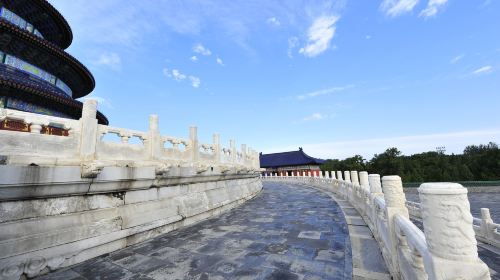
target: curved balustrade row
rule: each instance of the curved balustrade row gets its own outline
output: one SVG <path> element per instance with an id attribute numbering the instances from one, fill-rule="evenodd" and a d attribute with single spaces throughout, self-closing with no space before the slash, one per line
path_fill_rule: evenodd
<path id="1" fill-rule="evenodd" d="M 242 144 L 240 150 L 236 149 L 235 141 L 231 140 L 228 147 L 223 147 L 219 140 L 219 134 L 214 134 L 212 143 L 202 143 L 198 140 L 196 127 L 190 127 L 188 139 L 183 138 L 161 135 L 159 131 L 158 115 L 150 115 L 149 130 L 145 132 L 97 124 L 97 104 L 96 100 L 86 100 L 83 108 L 81 120 L 74 120 L 29 113 L 6 109 L 0 109 L 0 123 L 7 120 L 14 121 L 25 126 L 25 132 L 0 130 L 0 156 L 7 157 L 6 164 L 69 165 L 82 165 L 82 177 L 91 177 L 96 175 L 103 166 L 127 166 L 131 167 L 150 166 L 156 166 L 158 175 L 166 173 L 172 167 L 194 166 L 199 174 L 207 170 L 223 173 L 232 172 L 245 173 L 256 172 L 260 170 L 258 152 Z M 63 136 L 45 135 L 43 128 L 51 126 L 59 127 L 65 132 Z M 115 142 L 107 140 L 109 134 L 119 137 L 119 141 Z"/>
<path id="2" fill-rule="evenodd" d="M 489 208 L 481 208 L 481 217 L 479 218 L 473 217 L 473 226 L 475 233 L 476 239 L 480 241 L 494 246 L 500 249 L 500 224 L 493 222 L 491 217 Z M 407 207 L 411 216 L 418 219 L 422 219 L 421 208 L 421 204 L 417 202 L 407 201 L 406 204 Z"/>
<path id="3" fill-rule="evenodd" d="M 278 176 L 274 174 L 262 177 L 263 180 L 282 181 L 308 184 L 332 191 L 348 201 L 361 215 L 371 230 L 381 249 L 382 254 L 394 279 L 490 279 L 489 268 L 478 258 L 477 242 L 474 236 L 473 219 L 467 197 L 467 189 L 456 183 L 429 183 L 423 184 L 418 188 L 421 201 L 420 211 L 424 227 L 423 233 L 410 219 L 410 213 L 403 190 L 401 178 L 397 176 L 384 176 L 381 180 L 379 174 L 369 174 L 365 172 L 349 171 L 328 173 L 323 177 L 297 176 Z"/>

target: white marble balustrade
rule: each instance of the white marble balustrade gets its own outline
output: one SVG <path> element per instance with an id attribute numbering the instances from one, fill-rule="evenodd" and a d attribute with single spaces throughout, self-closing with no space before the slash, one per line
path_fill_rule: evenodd
<path id="1" fill-rule="evenodd" d="M 470 207 L 467 197 L 467 189 L 456 183 L 426 183 L 421 185 L 418 190 L 422 204 L 406 203 L 400 176 L 385 176 L 380 180 L 380 175 L 353 171 L 344 171 L 344 180 L 341 172 L 337 171 L 337 179 L 322 177 L 296 176 L 281 177 L 276 174 L 261 177 L 264 181 L 271 180 L 301 183 L 331 190 L 340 195 L 349 202 L 361 215 L 371 230 L 378 243 L 385 261 L 394 279 L 491 279 L 488 266 L 479 259 L 476 238 L 480 239 L 478 231 L 484 236 L 489 236 L 493 230 L 498 234 L 498 225 L 493 223 L 489 217 L 489 211 L 483 210 L 480 226 L 473 225 L 474 220 L 470 212 Z M 424 231 L 420 230 L 409 218 L 418 212 L 424 224 Z"/>
<path id="2" fill-rule="evenodd" d="M 68 166 L 82 165 L 82 177 L 93 177 L 99 172 L 98 166 L 125 166 L 130 167 L 155 166 L 160 173 L 172 166 L 184 166 L 197 167 L 197 171 L 209 170 L 216 170 L 222 173 L 250 173 L 259 171 L 259 153 L 243 144 L 238 151 L 234 140 L 230 140 L 229 147 L 225 147 L 220 143 L 218 134 L 214 134 L 212 143 L 201 143 L 198 139 L 196 127 L 189 127 L 189 138 L 182 138 L 165 135 L 161 135 L 159 131 L 159 121 L 157 115 L 150 115 L 149 130 L 145 132 L 97 124 L 96 118 L 97 102 L 93 100 L 86 100 L 82 112 L 82 119 L 74 120 L 24 112 L 7 109 L 0 109 L 0 121 L 7 119 L 22 122 L 30 128 L 31 133 L 16 131 L 0 130 L 0 155 L 3 159 L 4 164 L 11 165 Z M 69 131 L 69 136 L 61 136 L 41 134 L 41 128 L 48 126 L 54 126 Z M 109 134 L 113 134 L 118 137 L 116 142 L 107 140 Z"/>

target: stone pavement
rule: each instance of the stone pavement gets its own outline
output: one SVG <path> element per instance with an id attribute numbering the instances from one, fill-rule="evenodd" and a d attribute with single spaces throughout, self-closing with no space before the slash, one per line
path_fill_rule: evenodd
<path id="1" fill-rule="evenodd" d="M 62 279 L 66 280 L 87 279 L 353 279 L 351 248 L 347 225 L 339 205 L 329 195 L 314 189 L 302 186 L 267 182 L 261 194 L 257 197 L 234 209 L 219 216 L 157 237 L 145 242 L 102 256 L 54 273 L 42 276 L 36 279 Z"/>

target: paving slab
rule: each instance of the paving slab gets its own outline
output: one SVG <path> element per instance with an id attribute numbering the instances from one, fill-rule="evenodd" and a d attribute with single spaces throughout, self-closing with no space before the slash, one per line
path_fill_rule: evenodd
<path id="1" fill-rule="evenodd" d="M 313 188 L 285 183 L 265 182 L 263 191 L 258 196 L 242 205 L 218 216 L 159 236 L 155 238 L 56 272 L 39 277 L 38 279 L 150 279 L 324 279 L 353 279 L 353 261 L 348 226 L 340 207 L 329 195 Z M 360 224 L 359 217 L 349 216 L 352 224 Z M 354 264 L 365 263 L 364 259 L 354 258 Z M 360 239 L 360 244 L 364 246 L 365 239 Z M 368 234 L 359 230 L 359 235 Z M 353 246 L 358 246 L 357 240 Z"/>

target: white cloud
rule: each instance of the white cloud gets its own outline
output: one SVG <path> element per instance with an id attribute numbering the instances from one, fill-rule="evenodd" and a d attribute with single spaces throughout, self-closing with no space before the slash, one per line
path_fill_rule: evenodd
<path id="1" fill-rule="evenodd" d="M 209 56 L 211 55 L 211 51 L 207 48 L 205 48 L 202 44 L 198 43 L 199 44 L 194 45 L 192 50 L 194 51 L 192 52 L 198 53 L 205 56 Z"/>
<path id="2" fill-rule="evenodd" d="M 355 87 L 352 85 L 347 85 L 349 86 L 337 87 L 333 87 L 325 89 L 315 91 L 300 95 L 297 96 L 297 99 L 300 100 L 304 100 L 306 99 L 324 95 L 328 95 L 333 93 L 343 91 L 350 88 Z"/>
<path id="3" fill-rule="evenodd" d="M 461 60 L 465 55 L 463 54 L 459 55 L 458 55 L 452 58 L 450 61 L 451 64 L 454 64 Z"/>
<path id="4" fill-rule="evenodd" d="M 302 146 L 309 155 L 322 158 L 337 158 L 341 159 L 359 154 L 367 159 L 371 159 L 374 154 L 383 152 L 390 147 L 397 147 L 403 154 L 408 155 L 429 151 L 435 151 L 435 147 L 442 146 L 446 147 L 446 153 L 462 153 L 464 148 L 468 145 L 476 144 L 485 144 L 491 141 L 493 142 L 500 143 L 500 128 L 492 128 L 494 129 L 477 130 L 456 132 L 432 134 L 417 135 L 383 138 L 364 139 L 347 141 L 321 143 L 313 144 L 296 144 L 286 147 L 281 147 L 278 149 L 264 151 L 265 153 L 274 152 L 278 150 L 289 150 L 296 149 L 297 145 Z"/>
<path id="5" fill-rule="evenodd" d="M 293 51 L 298 45 L 299 41 L 297 37 L 290 37 L 288 40 L 288 47 L 287 54 L 289 58 L 292 58 L 293 56 Z"/>
<path id="6" fill-rule="evenodd" d="M 405 13 L 411 12 L 416 5 L 419 1 L 420 0 L 385 0 L 380 4 L 380 9 L 387 15 L 393 17 L 399 16 Z"/>
<path id="7" fill-rule="evenodd" d="M 197 56 L 192 56 L 190 59 L 191 61 L 195 62 L 199 61 L 198 60 Z"/>
<path id="8" fill-rule="evenodd" d="M 95 64 L 109 67 L 114 70 L 120 70 L 121 68 L 121 60 L 120 56 L 116 53 L 104 53 L 99 56 L 99 57 L 95 63 Z"/>
<path id="9" fill-rule="evenodd" d="M 166 77 L 171 78 L 179 82 L 181 82 L 187 79 L 190 81 L 191 85 L 195 88 L 199 88 L 201 84 L 201 79 L 198 77 L 181 73 L 178 69 L 174 69 L 170 71 L 169 69 L 165 68 L 164 67 L 163 72 L 163 73 Z"/>
<path id="10" fill-rule="evenodd" d="M 176 81 L 181 81 L 185 79 L 186 79 L 186 75 L 181 73 L 179 70 L 175 69 L 174 68 L 171 72 L 173 77 Z"/>
<path id="11" fill-rule="evenodd" d="M 326 118 L 326 116 L 320 113 L 314 113 L 311 115 L 307 116 L 302 119 L 304 121 L 314 121 L 321 120 Z"/>
<path id="12" fill-rule="evenodd" d="M 189 80 L 190 80 L 193 87 L 195 88 L 199 88 L 199 87 L 201 83 L 201 82 L 200 78 L 193 76 L 189 76 Z"/>
<path id="13" fill-rule="evenodd" d="M 173 77 L 172 76 L 168 68 L 164 68 L 162 71 L 165 76 L 169 78 Z"/>
<path id="14" fill-rule="evenodd" d="M 333 38 L 336 30 L 335 23 L 339 20 L 339 16 L 322 16 L 315 19 L 308 31 L 308 40 L 307 45 L 298 51 L 305 56 L 309 57 L 313 57 L 318 55 L 322 53 L 328 49 Z"/>
<path id="15" fill-rule="evenodd" d="M 272 17 L 267 19 L 267 23 L 272 25 L 275 26 L 280 26 L 281 24 L 279 20 L 275 17 Z"/>
<path id="16" fill-rule="evenodd" d="M 364 37 L 368 40 L 371 39 L 371 35 L 367 35 Z"/>
<path id="17" fill-rule="evenodd" d="M 222 60 L 222 58 L 221 60 L 218 56 L 216 59 L 217 64 L 222 65 L 220 66 L 224 66 L 225 65 Z"/>
<path id="18" fill-rule="evenodd" d="M 479 68 L 472 72 L 472 74 L 477 75 L 487 74 L 492 72 L 493 68 L 492 66 L 488 65 L 486 66 L 482 66 L 484 67 Z"/>
<path id="19" fill-rule="evenodd" d="M 419 16 L 424 17 L 430 17 L 435 16 L 438 12 L 448 1 L 449 0 L 429 0 L 429 1 L 426 8 L 420 12 Z"/>

